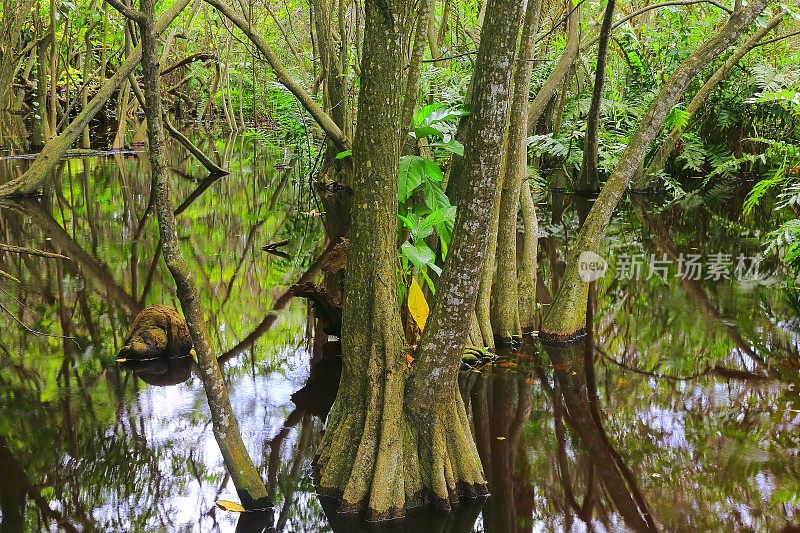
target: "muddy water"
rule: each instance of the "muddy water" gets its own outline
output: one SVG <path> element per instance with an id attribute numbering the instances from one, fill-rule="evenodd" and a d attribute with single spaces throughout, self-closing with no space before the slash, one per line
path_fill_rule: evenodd
<path id="1" fill-rule="evenodd" d="M 273 493 L 273 513 L 244 520 L 215 508 L 217 499 L 237 500 L 214 438 L 201 381 L 189 368 L 122 369 L 113 360 L 132 315 L 145 304 L 178 305 L 170 276 L 158 258 L 158 227 L 150 209 L 146 159 L 134 154 L 71 158 L 49 180 L 41 200 L 0 203 L 0 242 L 60 251 L 72 259 L 60 262 L 1 255 L 0 268 L 22 282 L 0 281 L 0 409 L 0 531 L 252 531 L 359 531 L 365 527 L 336 515 L 314 492 L 309 468 L 337 382 L 339 360 L 313 332 L 304 303 L 295 301 L 273 313 L 273 306 L 321 250 L 318 210 L 301 165 L 286 165 L 298 156 L 260 136 L 224 136 L 195 132 L 197 144 L 227 163 L 233 174 L 210 182 L 182 149 L 172 148 L 179 235 L 201 290 L 214 341 L 226 358 L 224 368 L 246 445 Z M 545 349 L 533 342 L 509 351 L 492 364 L 464 370 L 461 382 L 493 497 L 448 515 L 425 513 L 387 528 L 394 531 L 687 530 L 771 530 L 800 525 L 800 295 L 786 288 L 779 266 L 765 258 L 755 276 L 752 259 L 758 251 L 757 232 L 769 213 L 743 218 L 737 201 L 675 205 L 631 199 L 620 209 L 601 255 L 608 269 L 592 286 L 592 335 L 575 346 Z M 564 256 L 586 206 L 579 198 L 543 197 L 539 300 L 546 306 L 560 276 Z M 0 183 L 22 172 L 29 160 L 0 160 Z M 262 245 L 288 238 L 288 259 L 261 252 Z"/>

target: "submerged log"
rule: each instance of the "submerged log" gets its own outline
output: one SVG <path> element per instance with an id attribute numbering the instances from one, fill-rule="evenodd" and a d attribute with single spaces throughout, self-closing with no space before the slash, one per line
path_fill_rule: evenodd
<path id="1" fill-rule="evenodd" d="M 180 358 L 189 356 L 192 349 L 192 342 L 187 324 L 183 317 L 174 309 L 161 305 L 155 305 L 144 309 L 136 316 L 130 328 L 123 345 L 118 354 L 118 360 L 150 360 L 162 358 Z"/>

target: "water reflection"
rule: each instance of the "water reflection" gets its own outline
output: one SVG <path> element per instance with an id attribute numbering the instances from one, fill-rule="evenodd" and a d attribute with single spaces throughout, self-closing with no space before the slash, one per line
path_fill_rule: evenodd
<path id="1" fill-rule="evenodd" d="M 318 331 L 304 304 L 291 298 L 290 284 L 314 280 L 325 255 L 313 197 L 300 165 L 283 166 L 293 155 L 254 135 L 215 139 L 203 133 L 192 139 L 233 171 L 230 176 L 209 180 L 178 146 L 172 152 L 179 234 L 196 275 L 247 448 L 261 470 L 274 504 L 273 512 L 260 516 L 229 514 L 213 506 L 219 498 L 236 499 L 212 433 L 202 384 L 191 370 L 191 361 L 169 360 L 126 370 L 113 362 L 131 319 L 143 306 L 160 303 L 178 308 L 170 276 L 161 263 L 145 160 L 137 157 L 78 158 L 63 162 L 39 200 L 0 203 L 0 236 L 5 242 L 65 253 L 70 262 L 0 254 L 0 267 L 23 283 L 0 282 L 0 303 L 31 330 L 58 336 L 33 335 L 4 313 L 0 338 L 0 521 L 3 531 L 90 530 L 165 531 L 362 531 L 363 523 L 335 515 L 316 496 L 310 475 L 311 461 L 342 370 L 335 344 Z M 800 382 L 800 305 L 796 294 L 771 286 L 745 287 L 734 282 L 631 280 L 611 276 L 596 285 L 588 343 L 546 350 L 527 342 L 489 365 L 463 374 L 460 383 L 493 496 L 486 501 L 451 514 L 413 513 L 406 522 L 381 526 L 389 530 L 518 532 L 536 530 L 777 530 L 800 521 Z M 699 205 L 690 212 L 678 206 L 627 206 L 616 216 L 603 253 L 610 258 L 620 252 L 679 254 L 688 250 L 754 250 L 747 235 L 758 229 L 758 220 L 740 218 L 729 206 Z M 556 288 L 569 240 L 575 235 L 581 209 L 562 196 L 542 226 L 539 297 L 544 306 Z M 26 160 L 0 160 L 0 182 L 20 173 Z M 287 239 L 288 259 L 260 251 L 262 246 Z"/>

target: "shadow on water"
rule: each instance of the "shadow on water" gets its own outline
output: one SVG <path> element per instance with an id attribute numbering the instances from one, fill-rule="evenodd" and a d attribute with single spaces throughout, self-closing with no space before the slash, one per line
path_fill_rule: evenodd
<path id="1" fill-rule="evenodd" d="M 213 136 L 198 135 L 195 142 L 233 171 L 228 177 L 207 180 L 179 146 L 172 150 L 179 236 L 196 278 L 245 443 L 267 485 L 274 508 L 266 513 L 229 514 L 214 506 L 219 499 L 237 499 L 213 435 L 205 393 L 189 358 L 120 366 L 113 361 L 132 317 L 144 306 L 159 303 L 178 308 L 172 280 L 160 259 L 158 232 L 149 198 L 147 160 L 135 157 L 87 157 L 64 160 L 38 201 L 0 202 L 0 241 L 64 253 L 69 262 L 0 254 L 0 267 L 22 283 L 1 282 L 0 391 L 0 531 L 320 531 L 519 532 L 547 530 L 780 530 L 800 523 L 800 298 L 779 284 L 744 284 L 729 280 L 675 278 L 674 265 L 683 253 L 755 253 L 758 219 L 739 217 L 730 206 L 625 206 L 615 217 L 602 253 L 609 261 L 609 274 L 593 285 L 588 339 L 567 347 L 541 347 L 528 342 L 504 353 L 493 363 L 463 372 L 459 381 L 492 497 L 449 514 L 411 512 L 405 521 L 371 526 L 336 514 L 330 502 L 316 497 L 311 474 L 312 457 L 338 386 L 341 364 L 336 343 L 319 333 L 304 303 L 288 296 L 291 283 L 311 280 L 319 270 L 321 223 L 302 168 L 282 165 L 295 156 L 257 137 L 240 135 L 216 142 Z M 556 292 L 565 257 L 587 205 L 562 195 L 541 208 L 539 302 L 546 307 Z M 625 254 L 664 255 L 674 263 L 669 278 L 619 276 Z M 28 160 L 0 160 L 0 182 L 20 174 Z M 287 240 L 286 257 L 261 252 L 262 246 Z"/>

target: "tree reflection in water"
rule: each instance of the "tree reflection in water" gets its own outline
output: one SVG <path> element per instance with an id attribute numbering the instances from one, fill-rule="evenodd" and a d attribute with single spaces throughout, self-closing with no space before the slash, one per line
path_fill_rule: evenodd
<path id="1" fill-rule="evenodd" d="M 220 144 L 234 174 L 215 180 L 198 179 L 179 148 L 171 163 L 186 178 L 176 177 L 179 231 L 197 276 L 245 442 L 266 483 L 275 508 L 262 516 L 229 514 L 214 507 L 216 499 L 236 499 L 208 424 L 209 414 L 203 390 L 188 361 L 159 362 L 129 371 L 113 363 L 130 318 L 145 305 L 177 302 L 168 275 L 158 257 L 158 237 L 149 202 L 146 163 L 137 157 L 66 160 L 41 199 L 0 203 L 0 237 L 6 243 L 63 252 L 70 262 L 0 255 L 0 268 L 23 281 L 22 285 L 1 284 L 0 302 L 32 329 L 74 338 L 34 336 L 3 315 L 0 352 L 0 519 L 3 531 L 175 531 L 361 531 L 361 522 L 334 514 L 315 496 L 310 463 L 336 389 L 341 363 L 325 336 L 317 335 L 303 303 L 291 300 L 289 285 L 315 277 L 326 249 L 316 244 L 319 220 L 303 215 L 315 207 L 297 174 L 272 169 L 282 153 L 251 139 L 233 137 Z M 595 289 L 592 337 L 574 346 L 542 349 L 527 344 L 507 353 L 494 366 L 462 374 L 460 384 L 493 496 L 451 515 L 412 513 L 405 522 L 380 526 L 395 531 L 649 530 L 779 530 L 800 516 L 798 382 L 800 310 L 796 295 L 772 288 L 694 281 L 607 279 Z M 687 219 L 677 209 L 622 210 L 612 226 L 608 256 L 621 251 L 675 255 L 690 248 L 712 250 L 740 246 L 740 226 L 715 223 L 734 217 L 723 208 L 700 207 Z M 551 223 L 542 226 L 542 278 L 557 283 L 563 252 L 580 219 L 574 205 L 559 200 Z M 272 257 L 258 251 L 262 244 L 290 238 L 290 259 Z M 2 176 L 14 175 L 20 162 L 0 161 Z M 540 285 L 540 301 L 546 305 L 555 287 Z M 206 139 L 202 148 L 211 154 L 215 147 Z"/>

